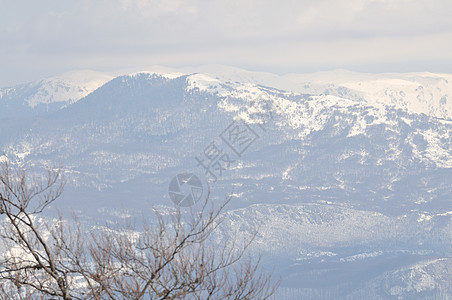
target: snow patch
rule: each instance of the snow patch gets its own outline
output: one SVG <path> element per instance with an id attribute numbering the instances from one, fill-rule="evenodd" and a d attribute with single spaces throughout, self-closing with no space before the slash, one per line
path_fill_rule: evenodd
<path id="1" fill-rule="evenodd" d="M 57 102 L 69 102 L 69 104 L 73 103 L 86 96 L 110 80 L 115 77 L 101 73 L 90 71 L 75 71 L 62 74 L 63 75 L 48 78 L 32 84 L 38 86 L 37 92 L 31 96 L 25 99 L 30 107 L 34 107 L 40 104 L 49 104 Z"/>

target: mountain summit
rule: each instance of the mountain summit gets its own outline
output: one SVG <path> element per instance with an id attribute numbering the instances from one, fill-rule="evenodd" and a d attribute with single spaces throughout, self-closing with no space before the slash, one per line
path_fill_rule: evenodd
<path id="1" fill-rule="evenodd" d="M 439 297 L 452 291 L 450 284 L 452 213 L 452 75 L 424 73 L 394 74 L 360 74 L 341 70 L 311 74 L 281 76 L 216 66 L 209 66 L 186 71 L 156 72 L 151 71 L 111 75 L 92 72 L 73 73 L 0 90 L 0 147 L 3 159 L 35 169 L 58 164 L 63 166 L 67 180 L 67 190 L 59 208 L 63 211 L 78 210 L 87 218 L 109 218 L 125 207 L 131 212 L 140 213 L 153 206 L 173 206 L 168 190 L 172 178 L 196 178 L 180 174 L 196 174 L 198 191 L 209 191 L 213 201 L 223 201 L 225 193 L 233 196 L 223 227 L 228 233 L 248 239 L 252 226 L 260 225 L 255 251 L 262 253 L 283 277 L 281 292 L 284 297 L 341 298 L 372 295 L 376 298 L 399 297 Z M 188 187 L 178 182 L 179 193 Z"/>

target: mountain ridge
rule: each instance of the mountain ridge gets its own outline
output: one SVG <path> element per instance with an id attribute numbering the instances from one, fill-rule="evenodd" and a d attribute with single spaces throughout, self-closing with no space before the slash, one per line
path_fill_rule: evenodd
<path id="1" fill-rule="evenodd" d="M 254 74 L 245 73 L 232 80 L 238 70 L 231 69 L 232 75 L 217 76 L 200 72 L 161 74 L 136 72 L 115 77 L 77 101 L 58 102 L 49 112 L 38 105 L 32 108 L 21 98 L 8 99 L 22 104 L 3 110 L 5 101 L 0 101 L 0 149 L 6 155 L 0 157 L 34 170 L 41 170 L 56 163 L 62 166 L 67 180 L 66 191 L 58 206 L 62 214 L 77 210 L 88 223 L 113 218 L 126 206 L 126 216 L 145 213 L 154 206 L 169 208 L 173 205 L 167 191 L 170 180 L 179 173 L 190 172 L 200 177 L 213 202 L 223 201 L 226 194 L 232 196 L 222 227 L 230 234 L 248 240 L 255 225 L 261 225 L 252 253 L 263 253 L 267 265 L 283 276 L 282 292 L 298 297 L 343 298 L 365 294 L 390 297 L 433 296 L 447 293 L 447 269 L 450 264 L 452 211 L 450 206 L 452 194 L 452 120 L 436 117 L 437 111 L 416 112 L 398 103 L 364 100 L 360 94 L 340 86 L 330 86 L 327 94 L 323 86 L 302 87 L 299 92 L 268 86 Z M 228 156 L 221 168 L 208 171 L 200 164 L 215 148 Z M 227 138 L 231 128 L 247 129 L 249 145 L 241 150 Z M 410 272 L 425 279 L 425 284 L 416 285 L 410 278 Z M 431 270 L 431 276 L 424 276 L 423 270 Z M 341 273 L 353 279 L 349 284 Z M 375 288 L 383 281 L 385 288 Z M 245 76 L 255 76 L 253 82 Z"/>
<path id="2" fill-rule="evenodd" d="M 262 72 L 252 72 L 225 66 L 210 65 L 185 69 L 174 69 L 170 70 L 160 67 L 154 67 L 157 71 L 134 71 L 128 70 L 102 73 L 91 71 L 75 71 L 26 84 L 0 89 L 0 102 L 8 100 L 12 93 L 22 90 L 27 90 L 29 94 L 19 94 L 29 107 L 58 102 L 66 102 L 66 106 L 79 100 L 114 78 L 141 73 L 154 73 L 170 78 L 178 77 L 183 75 L 194 76 L 200 76 L 194 73 L 202 74 L 211 81 L 230 81 L 234 79 L 246 84 L 265 85 L 287 91 L 299 93 L 314 94 L 329 94 L 346 97 L 356 100 L 364 100 L 373 104 L 390 104 L 414 112 L 423 113 L 440 118 L 452 119 L 452 75 L 423 72 L 375 74 L 353 72 L 345 70 L 337 70 L 306 74 L 294 74 L 280 75 Z M 418 99 L 408 101 L 406 99 Z"/>

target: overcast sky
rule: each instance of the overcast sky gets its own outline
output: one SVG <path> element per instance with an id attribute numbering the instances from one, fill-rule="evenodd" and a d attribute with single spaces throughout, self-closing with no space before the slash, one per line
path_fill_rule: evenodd
<path id="1" fill-rule="evenodd" d="M 260 70 L 282 74 L 291 72 L 302 73 L 341 68 L 366 72 L 393 72 L 424 71 L 452 73 L 452 0 L 281 0 L 277 1 L 261 0 L 112 0 L 0 0 L 0 87 L 33 80 L 71 70 L 86 69 L 105 71 L 129 67 L 157 65 L 174 67 L 210 64 L 225 64 L 252 70 Z"/>

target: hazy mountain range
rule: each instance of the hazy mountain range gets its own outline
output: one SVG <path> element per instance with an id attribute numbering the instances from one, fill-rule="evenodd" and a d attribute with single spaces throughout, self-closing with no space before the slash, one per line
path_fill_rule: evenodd
<path id="1" fill-rule="evenodd" d="M 258 225 L 260 229 L 252 250 L 263 254 L 265 263 L 283 278 L 278 298 L 346 298 L 367 299 L 406 298 L 448 298 L 452 293 L 452 75 L 424 73 L 390 74 L 360 74 L 342 70 L 310 74 L 280 75 L 252 72 L 221 66 L 208 66 L 189 70 L 157 70 L 106 74 L 89 71 L 73 72 L 31 83 L 0 89 L 0 149 L 8 159 L 38 171 L 47 166 L 62 166 L 68 182 L 64 196 L 56 206 L 63 211 L 76 210 L 88 218 L 108 218 L 122 209 L 131 212 L 150 211 L 151 205 L 172 206 L 167 187 L 175 175 L 186 172 L 196 173 L 204 184 L 204 194 L 209 186 L 212 200 L 219 202 L 232 193 L 224 226 L 232 235 L 248 237 L 251 229 Z"/>

